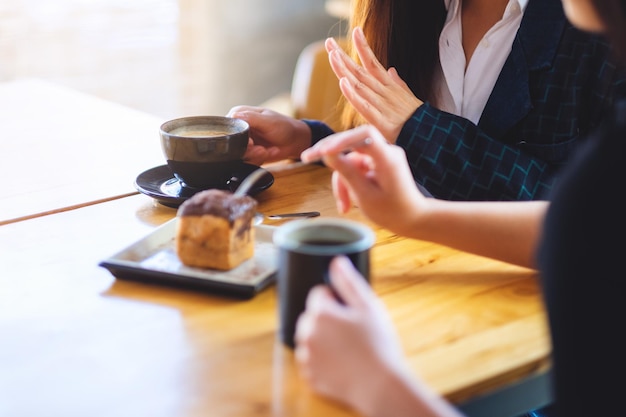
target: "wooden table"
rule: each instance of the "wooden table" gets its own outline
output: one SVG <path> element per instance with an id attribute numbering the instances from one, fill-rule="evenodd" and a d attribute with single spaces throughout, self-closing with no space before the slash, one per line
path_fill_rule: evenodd
<path id="1" fill-rule="evenodd" d="M 295 372 L 292 352 L 277 341 L 276 299 L 274 285 L 247 301 L 196 292 L 115 280 L 98 262 L 138 239 L 175 215 L 175 210 L 156 204 L 146 196 L 138 195 L 0 226 L 0 335 L 0 415 L 127 416 L 346 416 L 352 413 L 313 395 Z M 412 365 L 437 390 L 458 404 L 542 371 L 548 364 L 549 342 L 535 273 L 426 242 L 402 239 L 376 227 L 377 241 L 372 253 L 372 284 L 390 310 Z M 337 216 L 330 192 L 328 171 L 322 167 L 307 167 L 296 172 L 277 174 L 275 184 L 258 196 L 261 211 L 320 210 L 324 216 Z M 350 218 L 365 221 L 356 211 Z"/>
<path id="2" fill-rule="evenodd" d="M 22 79 L 0 84 L 0 123 L 2 130 L 0 141 L 0 176 L 2 183 L 0 198 L 0 225 L 15 221 L 136 193 L 133 183 L 136 176 L 144 170 L 166 163 L 160 148 L 158 128 L 163 121 L 153 116 L 64 87 L 37 79 Z"/>
<path id="3" fill-rule="evenodd" d="M 47 145 L 46 123 L 53 123 L 57 131 L 72 132 L 67 143 L 76 145 L 96 137 L 98 149 L 141 146 L 135 158 L 122 158 L 107 169 L 97 153 L 88 155 L 95 168 L 74 179 L 81 185 L 72 188 L 72 180 L 60 175 L 47 186 L 57 184 L 60 191 L 52 199 L 39 181 L 28 181 L 0 197 L 2 219 L 0 233 L 0 415 L 185 417 L 190 416 L 353 416 L 352 412 L 314 395 L 296 373 L 292 352 L 277 340 L 276 294 L 274 285 L 245 301 L 207 293 L 117 280 L 97 263 L 146 235 L 176 215 L 176 210 L 159 204 L 145 195 L 134 195 L 132 184 L 138 172 L 161 158 L 154 118 L 42 83 L 30 97 L 56 95 L 70 116 L 89 105 L 110 111 L 102 121 L 111 136 L 93 132 L 94 122 L 77 124 L 62 112 L 51 118 L 52 104 L 14 105 L 13 120 L 31 120 L 25 131 L 42 133 L 23 140 L 46 153 L 38 162 L 47 164 L 46 157 L 63 167 L 76 156 L 65 147 Z M 546 387 L 550 345 L 536 272 L 424 242 L 404 239 L 372 225 L 356 210 L 347 217 L 370 224 L 378 236 L 372 252 L 372 286 L 389 308 L 412 367 L 433 387 L 473 416 L 505 417 L 542 404 L 549 398 Z M 311 166 L 275 174 L 274 185 L 257 196 L 262 213 L 319 210 L 323 216 L 338 216 L 330 187 L 330 173 L 325 167 Z M 16 144 L 1 141 L 2 160 L 31 178 L 37 178 L 11 160 L 22 155 Z M 48 164 L 41 181 L 58 174 Z M 124 135 L 113 134 L 119 126 L 128 126 Z M 84 118 L 97 116 L 86 110 Z"/>

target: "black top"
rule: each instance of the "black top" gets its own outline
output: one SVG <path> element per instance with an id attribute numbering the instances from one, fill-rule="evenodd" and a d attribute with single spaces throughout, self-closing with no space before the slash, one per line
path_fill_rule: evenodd
<path id="1" fill-rule="evenodd" d="M 553 348 L 554 392 L 557 415 L 567 417 L 613 416 L 625 415 L 626 337 L 626 199 L 624 192 L 626 181 L 626 102 L 619 102 L 613 115 L 579 151 L 555 188 L 546 220 L 543 239 L 538 251 L 538 260 L 543 279 L 544 295 L 549 318 Z"/>

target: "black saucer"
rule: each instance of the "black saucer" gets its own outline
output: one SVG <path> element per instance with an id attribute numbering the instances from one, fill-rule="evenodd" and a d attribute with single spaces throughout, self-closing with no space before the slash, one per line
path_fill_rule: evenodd
<path id="1" fill-rule="evenodd" d="M 138 175 L 135 181 L 135 186 L 138 191 L 155 199 L 160 203 L 169 207 L 176 208 L 186 200 L 201 190 L 201 189 L 189 187 L 182 183 L 174 177 L 170 169 L 167 165 L 162 165 L 145 171 Z M 232 175 L 231 179 L 222 185 L 215 188 L 231 191 L 235 191 L 243 179 L 260 167 L 253 165 L 244 163 L 238 167 Z M 270 187 L 274 182 L 274 177 L 270 172 L 266 171 L 265 175 L 260 178 L 248 193 L 253 196 Z"/>

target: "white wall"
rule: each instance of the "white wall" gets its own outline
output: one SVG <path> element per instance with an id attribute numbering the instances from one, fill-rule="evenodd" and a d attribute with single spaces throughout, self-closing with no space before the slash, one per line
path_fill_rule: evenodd
<path id="1" fill-rule="evenodd" d="M 184 49 L 194 45 L 194 64 L 204 68 L 207 75 L 201 85 L 185 85 L 185 95 L 205 95 L 206 112 L 222 114 L 236 104 L 259 104 L 277 93 L 289 90 L 296 60 L 300 51 L 310 42 L 343 33 L 345 26 L 326 13 L 323 0 L 207 0 L 198 8 L 183 8 L 189 13 L 199 13 L 207 19 L 200 23 L 191 31 L 184 27 L 187 21 L 197 20 L 199 16 L 181 15 L 181 39 Z"/>
<path id="2" fill-rule="evenodd" d="M 192 114 L 224 114 L 235 104 L 259 104 L 280 91 L 288 90 L 298 52 L 309 42 L 342 32 L 337 19 L 326 14 L 323 0 L 32 0 L 26 1 L 0 0 L 0 82 L 26 77 L 35 77 L 60 84 L 156 115 L 164 119 Z"/>

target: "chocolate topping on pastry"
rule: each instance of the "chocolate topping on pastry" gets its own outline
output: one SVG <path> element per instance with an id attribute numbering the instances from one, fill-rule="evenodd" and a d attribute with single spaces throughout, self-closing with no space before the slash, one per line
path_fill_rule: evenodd
<path id="1" fill-rule="evenodd" d="M 182 203 L 178 210 L 178 216 L 194 216 L 211 215 L 227 219 L 231 225 L 238 217 L 245 216 L 249 220 L 254 216 L 257 204 L 256 200 L 249 196 L 235 197 L 231 192 L 217 189 L 211 189 L 209 190 L 201 191 Z"/>

